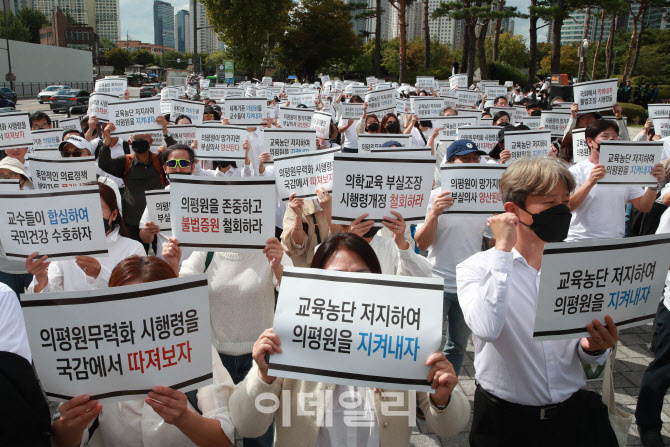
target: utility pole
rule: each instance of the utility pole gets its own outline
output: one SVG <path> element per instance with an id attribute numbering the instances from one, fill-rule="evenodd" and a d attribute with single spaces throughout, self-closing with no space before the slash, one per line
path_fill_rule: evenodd
<path id="1" fill-rule="evenodd" d="M 198 35 L 197 30 L 198 32 L 197 13 L 197 0 L 191 0 L 193 3 L 193 57 L 194 65 L 193 63 L 194 73 L 195 71 L 195 63 L 197 55 L 197 39 Z"/>

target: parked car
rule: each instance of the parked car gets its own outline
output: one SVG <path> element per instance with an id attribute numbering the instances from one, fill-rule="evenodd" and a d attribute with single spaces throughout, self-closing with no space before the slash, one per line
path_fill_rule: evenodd
<path id="1" fill-rule="evenodd" d="M 151 97 L 157 95 L 159 91 L 159 88 L 157 84 L 145 84 L 141 87 L 140 92 L 140 98 Z"/>
<path id="2" fill-rule="evenodd" d="M 50 98 L 50 109 L 57 113 L 62 110 L 66 112 L 72 108 L 82 108 L 85 110 L 88 105 L 89 97 L 90 97 L 89 93 L 83 90 L 67 89 L 69 90 L 62 90 Z"/>
<path id="3" fill-rule="evenodd" d="M 7 99 L 11 101 L 15 104 L 17 103 L 17 94 L 9 88 L 5 87 L 1 87 L 3 88 L 0 88 L 0 93 Z"/>
<path id="4" fill-rule="evenodd" d="M 3 93 L 0 92 L 0 109 L 0 113 L 2 111 L 6 111 L 3 109 L 15 109 L 15 103 L 12 101 L 6 98 Z"/>
<path id="5" fill-rule="evenodd" d="M 37 95 L 38 102 L 41 104 L 48 103 L 51 97 L 61 90 L 68 89 L 70 87 L 59 85 L 53 85 L 47 87 L 43 90 Z"/>

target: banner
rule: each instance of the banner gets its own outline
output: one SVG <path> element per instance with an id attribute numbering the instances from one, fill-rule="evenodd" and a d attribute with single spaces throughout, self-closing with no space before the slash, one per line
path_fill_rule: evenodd
<path id="1" fill-rule="evenodd" d="M 444 164 L 440 166 L 442 191 L 450 191 L 455 203 L 450 207 L 445 208 L 442 214 L 484 214 L 505 213 L 499 187 L 500 179 L 507 166 L 502 165 L 479 164 L 461 163 L 457 164 Z"/>
<path id="2" fill-rule="evenodd" d="M 97 118 L 100 123 L 108 123 L 110 119 L 110 112 L 109 107 L 110 103 L 118 102 L 119 100 L 118 96 L 107 94 L 94 92 L 90 96 L 88 104 L 87 116 Z"/>
<path id="3" fill-rule="evenodd" d="M 111 288 L 43 294 L 22 294 L 22 308 L 25 319 L 27 334 L 37 373 L 48 398 L 59 401 L 66 401 L 78 395 L 87 394 L 93 399 L 106 403 L 144 398 L 155 385 L 168 386 L 185 392 L 212 383 L 212 352 L 210 336 L 209 298 L 206 274 Z"/>
<path id="4" fill-rule="evenodd" d="M 598 185 L 634 185 L 656 187 L 658 182 L 657 178 L 652 176 L 652 170 L 655 164 L 661 163 L 661 154 L 663 150 L 663 141 L 643 142 L 602 140 L 600 147 L 599 163 L 605 167 L 606 175 L 598 181 Z"/>
<path id="5" fill-rule="evenodd" d="M 522 123 L 525 119 L 529 117 L 527 113 L 527 111 L 525 107 L 514 107 L 514 114 L 512 115 L 514 124 L 515 123 Z"/>
<path id="6" fill-rule="evenodd" d="M 311 127 L 312 117 L 315 111 L 303 108 L 298 108 L 280 107 L 279 114 L 279 121 L 282 128 L 287 129 L 310 129 Z"/>
<path id="7" fill-rule="evenodd" d="M 455 136 L 459 128 L 467 126 L 476 126 L 479 120 L 475 117 L 451 116 L 443 116 L 445 117 L 433 118 L 432 120 L 434 126 L 441 129 L 439 133 L 440 137 L 445 136 Z"/>
<path id="8" fill-rule="evenodd" d="M 129 136 L 133 134 L 146 134 L 159 131 L 162 132 L 162 127 L 155 122 L 156 118 L 161 115 L 160 110 L 160 99 L 153 97 L 152 98 L 133 100 L 122 100 L 108 105 L 110 114 L 109 119 L 116 126 L 116 130 L 110 134 L 113 136 Z"/>
<path id="9" fill-rule="evenodd" d="M 520 123 L 527 126 L 528 127 L 532 130 L 538 130 L 542 125 L 542 120 L 541 116 L 525 116 L 521 121 L 517 121 L 517 123 L 521 122 Z M 556 136 L 556 132 L 553 132 L 552 135 Z"/>
<path id="10" fill-rule="evenodd" d="M 670 118 L 670 104 L 648 104 L 648 115 L 650 119 L 659 118 Z"/>
<path id="11" fill-rule="evenodd" d="M 662 139 L 663 138 L 670 137 L 670 117 L 660 118 L 662 117 L 655 117 L 653 119 L 654 131 L 656 135 L 660 135 Z"/>
<path id="12" fill-rule="evenodd" d="M 73 130 L 82 131 L 82 129 L 79 117 L 75 117 L 71 118 L 65 118 L 58 120 L 58 127 L 64 131 L 69 130 Z"/>
<path id="13" fill-rule="evenodd" d="M 145 192 L 149 222 L 152 222 L 160 228 L 161 233 L 171 233 L 170 200 L 170 193 L 169 189 L 163 189 L 161 190 L 151 190 Z"/>
<path id="14" fill-rule="evenodd" d="M 596 111 L 607 109 L 611 109 L 617 101 L 617 91 L 618 79 L 609 79 L 605 80 L 600 80 L 577 83 L 573 84 L 573 91 L 574 103 L 578 103 L 579 112 Z"/>
<path id="15" fill-rule="evenodd" d="M 230 123 L 234 125 L 259 126 L 266 117 L 267 109 L 267 102 L 265 99 L 251 98 L 226 98 L 222 107 L 223 113 L 223 117 L 228 119 Z"/>
<path id="16" fill-rule="evenodd" d="M 481 151 L 490 152 L 498 142 L 498 133 L 502 128 L 498 126 L 473 126 L 469 127 L 460 127 L 458 130 L 458 139 L 465 139 L 473 141 Z"/>
<path id="17" fill-rule="evenodd" d="M 444 98 L 439 98 L 427 96 L 414 96 L 410 98 L 412 113 L 417 115 L 421 119 L 431 119 L 435 117 L 439 117 L 444 106 Z"/>
<path id="18" fill-rule="evenodd" d="M 101 204 L 98 186 L 83 186 L 60 191 L 48 192 L 36 190 L 24 190 L 14 193 L 0 192 L 0 240 L 8 258 L 18 260 L 24 260 L 35 251 L 48 256 L 50 261 L 72 259 L 78 256 L 92 256 L 101 255 L 105 256 L 108 252 L 103 222 Z"/>
<path id="19" fill-rule="evenodd" d="M 123 97 L 127 88 L 127 79 L 117 78 L 106 78 L 95 81 L 94 93 L 101 93 L 114 96 L 118 99 L 119 97 Z"/>
<path id="20" fill-rule="evenodd" d="M 449 107 L 455 109 L 458 107 L 459 101 L 457 96 L 451 96 L 448 94 L 446 95 L 442 95 L 440 96 L 442 99 L 444 103 L 443 108 L 445 108 Z"/>
<path id="21" fill-rule="evenodd" d="M 218 103 L 221 103 L 224 99 L 225 98 L 227 89 L 223 88 L 210 88 L 209 91 L 209 99 L 214 100 Z"/>
<path id="22" fill-rule="evenodd" d="M 652 322 L 659 304 L 659 298 L 663 296 L 666 277 L 670 263 L 669 235 L 662 234 L 620 239 L 594 240 L 579 242 L 546 244 L 544 250 L 533 338 L 535 340 L 575 339 L 589 336 L 585 326 L 596 319 L 605 325 L 604 316 L 610 315 L 619 330 Z"/>
<path id="23" fill-rule="evenodd" d="M 548 155 L 551 149 L 551 132 L 543 130 L 533 130 L 527 131 L 523 130 L 519 131 L 506 132 L 504 135 L 504 149 L 510 151 L 511 157 L 508 163 L 512 162 L 519 158 L 526 157 L 543 157 Z"/>
<path id="24" fill-rule="evenodd" d="M 340 106 L 342 115 L 341 118 L 345 120 L 351 119 L 358 120 L 362 117 L 363 111 L 363 105 L 365 104 L 359 103 L 348 103 L 342 102 Z"/>
<path id="25" fill-rule="evenodd" d="M 481 98 L 481 93 L 477 91 L 463 90 L 460 89 L 456 91 L 456 95 L 458 99 L 458 103 L 462 106 L 475 106 Z M 481 114 L 481 111 L 478 112 Z"/>
<path id="26" fill-rule="evenodd" d="M 196 129 L 194 125 L 188 124 L 184 124 L 180 125 L 168 125 L 168 133 L 176 140 L 178 144 L 184 144 L 190 147 L 192 143 L 196 138 Z"/>
<path id="27" fill-rule="evenodd" d="M 571 114 L 570 110 L 562 110 L 545 110 L 541 112 L 540 126 L 545 130 L 550 130 L 552 135 L 555 136 L 562 137 L 566 128 L 568 125 L 571 118 Z"/>
<path id="28" fill-rule="evenodd" d="M 298 154 L 276 156 L 274 160 L 277 192 L 282 201 L 287 202 L 290 195 L 295 192 L 297 197 L 308 199 L 316 198 L 315 189 L 322 187 L 332 193 L 333 187 L 333 164 L 334 154 L 340 152 L 341 148 L 328 149 Z"/>
<path id="29" fill-rule="evenodd" d="M 316 151 L 316 130 L 299 130 L 278 128 L 264 129 L 264 135 L 265 151 L 269 152 L 272 157 L 298 154 L 306 152 L 312 152 Z"/>
<path id="30" fill-rule="evenodd" d="M 318 111 L 316 111 L 312 116 L 310 127 L 316 130 L 316 137 L 325 139 L 329 139 L 330 124 L 333 116 L 329 113 Z"/>
<path id="31" fill-rule="evenodd" d="M 305 92 L 297 94 L 288 94 L 287 96 L 288 100 L 292 106 L 297 107 L 302 104 L 310 108 L 315 107 L 315 102 L 317 97 L 317 93 L 303 93 Z"/>
<path id="32" fill-rule="evenodd" d="M 495 85 L 486 85 L 483 89 L 488 99 L 494 99 L 501 96 L 506 98 L 507 92 L 507 87 L 503 86 Z"/>
<path id="33" fill-rule="evenodd" d="M 440 349 L 442 320 L 443 282 L 438 278 L 422 278 L 287 267 L 284 272 L 273 328 L 282 341 L 282 353 L 269 356 L 269 375 L 310 381 L 395 390 L 411 390 L 433 392 L 427 379 L 429 368 L 425 364 L 429 356 Z M 407 299 L 408 293 L 412 298 L 410 303 Z"/>
<path id="34" fill-rule="evenodd" d="M 382 115 L 387 113 L 391 113 L 395 111 L 396 103 L 396 90 L 393 88 L 389 88 L 382 90 L 376 90 L 365 94 L 365 102 L 367 102 L 367 114 L 379 114 L 380 122 Z"/>
<path id="35" fill-rule="evenodd" d="M 33 181 L 36 189 L 56 189 L 80 186 L 84 186 L 87 182 L 96 182 L 97 165 L 93 156 L 60 158 L 54 158 L 47 156 L 30 155 L 29 158 Z"/>
<path id="36" fill-rule="evenodd" d="M 54 149 L 58 150 L 64 130 L 61 128 L 56 128 L 54 129 L 45 129 L 35 130 L 31 132 L 32 140 L 32 151 L 50 149 Z"/>
<path id="37" fill-rule="evenodd" d="M 411 103 L 409 99 L 402 99 L 398 98 L 400 99 L 396 99 L 396 107 L 395 112 L 398 116 L 402 114 L 411 113 Z"/>
<path id="38" fill-rule="evenodd" d="M 20 112 L 12 112 L 0 114 L 0 150 L 19 148 L 31 148 L 33 143 L 30 122 L 28 113 Z"/>
<path id="39" fill-rule="evenodd" d="M 391 211 L 396 211 L 401 214 L 406 222 L 419 222 L 424 220 L 432 185 L 435 161 L 434 157 L 428 156 L 424 157 L 405 154 L 377 154 L 351 154 L 336 155 L 334 159 L 333 214 L 332 219 L 333 223 L 349 224 L 364 213 L 370 213 L 366 220 L 373 220 L 379 228 L 384 216 L 392 216 Z"/>
<path id="40" fill-rule="evenodd" d="M 421 146 L 417 147 L 378 147 L 370 149 L 371 154 L 398 154 L 411 155 L 409 154 L 424 156 L 435 157 L 431 153 L 432 151 L 430 146 Z"/>
<path id="41" fill-rule="evenodd" d="M 243 147 L 244 141 L 248 139 L 247 127 L 233 126 L 226 126 L 219 124 L 214 125 L 204 125 L 196 126 L 196 139 L 198 142 L 198 146 L 195 150 L 196 159 L 207 160 L 245 160 L 246 156 L 246 152 Z"/>
<path id="42" fill-rule="evenodd" d="M 406 147 L 410 146 L 412 142 L 412 138 L 411 134 L 360 134 L 358 137 L 358 141 L 359 153 L 366 152 L 370 152 L 371 149 L 375 147 L 380 147 L 385 143 L 391 141 L 395 141 Z"/>
<path id="43" fill-rule="evenodd" d="M 176 122 L 178 117 L 183 115 L 188 117 L 193 125 L 197 126 L 203 123 L 203 115 L 205 106 L 203 102 L 174 99 L 171 102 L 171 108 L 170 117 L 173 122 Z"/>
<path id="44" fill-rule="evenodd" d="M 275 209 L 277 204 L 274 178 L 261 180 L 257 177 L 234 178 L 204 177 L 195 177 L 188 175 L 171 175 L 170 195 L 171 211 L 176 215 L 172 219 L 172 234 L 179 240 L 181 248 L 189 248 L 204 251 L 219 251 L 264 250 L 266 241 L 274 236 Z"/>
<path id="45" fill-rule="evenodd" d="M 225 90 L 225 98 L 223 99 L 239 98 L 243 98 L 245 93 L 244 89 L 240 88 L 228 88 L 226 89 Z"/>
<path id="46" fill-rule="evenodd" d="M 459 90 L 468 88 L 468 74 L 457 74 L 449 77 L 450 89 L 453 90 L 459 89 Z"/>
<path id="47" fill-rule="evenodd" d="M 572 135 L 572 142 L 573 160 L 575 164 L 589 158 L 591 154 L 591 150 L 586 141 L 585 133 L 585 129 L 583 128 L 581 129 L 574 129 L 571 131 Z"/>

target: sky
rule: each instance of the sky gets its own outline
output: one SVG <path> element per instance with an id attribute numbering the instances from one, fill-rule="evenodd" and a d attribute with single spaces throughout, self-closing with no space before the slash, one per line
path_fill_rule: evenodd
<path id="1" fill-rule="evenodd" d="M 127 33 L 130 35 L 131 40 L 138 40 L 148 43 L 154 43 L 153 28 L 153 0 L 120 0 L 122 39 L 125 40 Z M 529 21 L 526 19 L 515 18 L 514 34 L 521 34 L 526 40 L 528 44 L 529 28 Z M 528 13 L 528 8 L 530 4 L 530 0 L 507 0 L 507 6 L 516 6 L 521 13 Z M 181 9 L 189 10 L 189 0 L 164 0 L 173 5 L 175 12 Z M 545 27 L 538 30 L 538 42 L 542 42 L 546 41 L 546 36 L 547 28 Z M 537 26 L 541 26 L 541 21 Z"/>

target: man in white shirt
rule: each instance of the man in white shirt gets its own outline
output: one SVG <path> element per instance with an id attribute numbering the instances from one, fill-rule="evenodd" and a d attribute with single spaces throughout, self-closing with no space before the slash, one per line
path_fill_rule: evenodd
<path id="1" fill-rule="evenodd" d="M 585 326 L 591 337 L 570 340 L 534 341 L 532 337 L 544 246 L 548 242 L 558 242 L 566 237 L 570 221 L 569 196 L 575 185 L 571 174 L 558 160 L 547 158 L 526 158 L 515 161 L 507 168 L 499 183 L 506 213 L 493 216 L 488 221 L 496 241 L 494 248 L 474 255 L 457 266 L 456 272 L 459 301 L 466 321 L 473 333 L 477 385 L 470 442 L 472 447 L 523 446 L 617 446 L 616 436 L 610 426 L 606 409 L 599 394 L 581 389 L 585 382 L 580 359 L 591 364 L 603 364 L 618 339 L 616 326 L 609 316 L 604 317 L 607 327 L 597 320 Z"/>
<path id="2" fill-rule="evenodd" d="M 638 210 L 644 213 L 650 210 L 656 198 L 657 192 L 656 188 L 643 188 L 636 186 L 603 186 L 596 183 L 606 175 L 605 168 L 599 161 L 600 145 L 603 140 L 618 140 L 618 125 L 612 121 L 599 119 L 593 122 L 584 130 L 587 143 L 591 149 L 590 157 L 570 167 L 570 171 L 573 175 L 576 183 L 576 189 L 570 198 L 570 208 L 573 214 L 570 230 L 567 241 L 591 239 L 622 238 L 625 231 L 625 205 L 629 202 Z M 660 183 L 664 177 L 664 170 L 662 164 L 657 164 L 652 171 L 652 175 L 657 178 Z"/>

